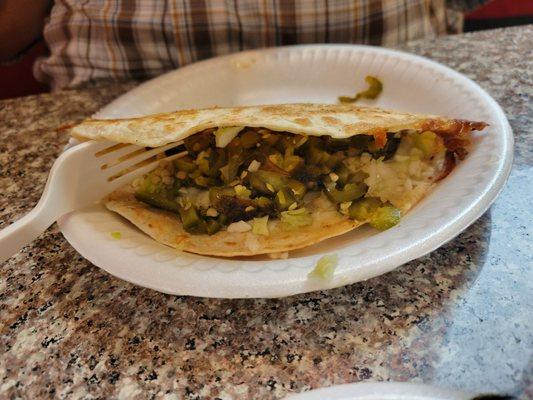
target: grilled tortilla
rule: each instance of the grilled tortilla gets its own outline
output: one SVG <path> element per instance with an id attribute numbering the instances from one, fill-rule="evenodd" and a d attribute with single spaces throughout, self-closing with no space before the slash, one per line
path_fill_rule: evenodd
<path id="1" fill-rule="evenodd" d="M 284 252 L 304 247 L 344 233 L 366 223 L 383 230 L 394 226 L 435 184 L 452 170 L 457 160 L 464 158 L 470 145 L 470 131 L 484 129 L 485 123 L 390 111 L 349 105 L 286 104 L 246 107 L 188 110 L 123 120 L 88 120 L 70 129 L 73 136 L 155 147 L 183 140 L 187 155 L 171 162 L 166 162 L 146 176 L 113 193 L 104 200 L 106 207 L 126 218 L 157 241 L 182 250 L 200 254 L 230 257 Z"/>

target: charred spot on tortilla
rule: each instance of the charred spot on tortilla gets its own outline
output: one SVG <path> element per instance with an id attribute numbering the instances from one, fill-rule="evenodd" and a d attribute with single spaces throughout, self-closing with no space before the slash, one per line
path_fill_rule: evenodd
<path id="1" fill-rule="evenodd" d="M 325 122 L 329 124 L 334 125 L 341 123 L 342 122 L 333 117 L 329 116 L 323 116 L 322 119 Z"/>
<path id="2" fill-rule="evenodd" d="M 311 121 L 307 118 L 297 118 L 293 121 L 296 123 L 303 126 L 307 126 L 311 125 Z"/>
<path id="3" fill-rule="evenodd" d="M 194 253 L 227 257 L 288 252 L 342 234 L 366 223 L 380 230 L 392 228 L 440 180 L 447 176 L 466 155 L 471 144 L 471 131 L 485 128 L 485 123 L 359 107 L 352 105 L 287 104 L 287 105 L 221 108 L 177 112 L 134 119 L 105 121 L 89 120 L 71 129 L 73 135 L 96 139 L 107 139 L 121 143 L 139 143 L 144 146 L 153 147 L 183 140 L 184 145 L 166 152 L 166 156 L 183 154 L 169 162 L 165 160 L 154 170 L 104 199 L 106 207 L 124 217 L 161 243 Z"/>

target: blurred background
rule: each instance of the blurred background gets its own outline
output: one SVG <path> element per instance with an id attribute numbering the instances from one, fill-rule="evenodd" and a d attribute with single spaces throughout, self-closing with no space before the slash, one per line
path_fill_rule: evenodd
<path id="1" fill-rule="evenodd" d="M 464 32 L 502 27 L 528 24 L 533 23 L 533 0 L 493 0 L 471 13 L 465 16 Z M 0 99 L 9 98 L 47 92 L 49 88 L 35 79 L 32 72 L 33 64 L 36 58 L 46 53 L 47 49 L 43 41 L 39 40 L 21 57 L 14 61 L 0 64 Z"/>

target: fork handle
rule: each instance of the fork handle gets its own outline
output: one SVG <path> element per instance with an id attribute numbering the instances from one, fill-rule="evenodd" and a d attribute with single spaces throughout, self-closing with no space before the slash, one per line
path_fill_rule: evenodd
<path id="1" fill-rule="evenodd" d="M 34 209 L 24 216 L 7 227 L 0 231 L 0 263 L 4 262 L 19 251 L 23 247 L 35 239 L 50 226 L 51 226 L 58 216 L 49 212 L 41 200 Z"/>

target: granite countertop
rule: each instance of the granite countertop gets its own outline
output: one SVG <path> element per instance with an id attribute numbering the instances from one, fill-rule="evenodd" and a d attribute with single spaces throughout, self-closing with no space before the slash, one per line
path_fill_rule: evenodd
<path id="1" fill-rule="evenodd" d="M 526 398 L 533 396 L 533 370 L 532 211 L 533 151 L 532 61 L 533 25 L 415 42 L 402 48 L 435 59 L 469 76 L 482 86 L 503 106 L 516 136 L 515 162 L 509 181 L 494 205 L 476 222 L 447 245 L 384 276 L 333 290 L 269 300 L 223 300 L 165 295 L 118 280 L 86 261 L 65 241 L 55 225 L 0 267 L 0 398 L 160 398 L 164 399 L 245 398 L 281 398 L 287 394 L 335 384 L 362 381 L 413 381 L 479 392 L 509 393 Z M 134 82 L 0 101 L 0 228 L 29 212 L 40 196 L 50 167 L 68 139 L 56 127 L 81 120 L 136 84 Z"/>

